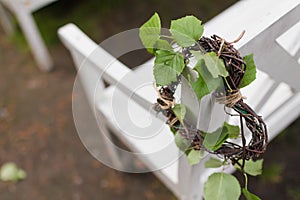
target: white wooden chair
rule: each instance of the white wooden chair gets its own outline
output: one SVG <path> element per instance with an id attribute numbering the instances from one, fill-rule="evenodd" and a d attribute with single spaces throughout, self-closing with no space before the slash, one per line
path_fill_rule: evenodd
<path id="1" fill-rule="evenodd" d="M 53 63 L 47 48 L 46 47 L 37 27 L 32 14 L 34 12 L 57 0 L 0 0 L 0 21 L 5 31 L 9 35 L 15 31 L 11 22 L 10 16 L 6 9 L 8 9 L 16 18 L 27 40 L 32 51 L 34 57 L 39 67 L 44 71 L 48 71 L 52 69 Z"/>
<path id="2" fill-rule="evenodd" d="M 108 134 L 106 127 L 112 130 L 132 150 L 141 154 L 136 155 L 151 169 L 159 169 L 154 172 L 170 190 L 174 192 L 179 199 L 202 199 L 203 185 L 210 174 L 222 169 L 205 169 L 204 164 L 208 157 L 204 158 L 198 165 L 189 166 L 184 155 L 172 162 L 166 158 L 180 154 L 173 140 L 173 136 L 165 125 L 158 134 L 147 140 L 140 140 L 127 134 L 126 126 L 122 127 L 114 118 L 114 109 L 118 110 L 119 118 L 126 117 L 123 113 L 124 101 L 128 101 L 128 96 L 132 96 L 136 103 L 135 109 L 130 111 L 139 116 L 146 111 L 155 100 L 157 95 L 153 88 L 149 87 L 135 92 L 137 87 L 143 82 L 153 82 L 152 71 L 152 60 L 132 71 L 121 63 L 90 39 L 73 24 L 69 24 L 59 29 L 59 36 L 72 55 L 75 65 L 80 72 L 79 76 L 92 107 L 96 109 L 95 117 L 99 117 L 97 112 L 101 114 L 100 119 L 102 119 L 101 130 Z M 251 85 L 243 89 L 242 94 L 246 96 L 249 103 L 257 112 L 263 116 L 268 127 L 269 138 L 272 139 L 300 115 L 300 82 L 298 78 L 300 74 L 299 57 L 299 45 L 293 53 L 288 48 L 289 44 L 296 44 L 299 40 L 300 0 L 289 0 L 277 4 L 270 0 L 245 0 L 237 3 L 205 24 L 205 35 L 216 33 L 230 41 L 235 39 L 242 30 L 246 30 L 247 35 L 236 45 L 243 54 L 255 53 L 255 60 L 258 67 L 257 80 Z M 116 168 L 122 169 L 122 164 L 118 162 L 118 149 L 108 149 Z M 167 153 L 161 152 L 162 156 L 151 154 L 152 150 L 168 144 Z M 162 169 L 162 157 L 167 159 L 168 164 Z M 111 84 L 108 88 L 104 88 L 103 80 Z M 226 172 L 233 172 L 234 168 L 227 168 Z M 200 102 L 200 107 L 206 102 Z M 235 119 L 228 119 L 234 123 Z M 111 144 L 106 146 L 110 148 Z"/>

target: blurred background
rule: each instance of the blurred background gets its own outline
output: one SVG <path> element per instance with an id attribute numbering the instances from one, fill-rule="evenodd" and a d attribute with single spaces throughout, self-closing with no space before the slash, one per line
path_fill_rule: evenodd
<path id="1" fill-rule="evenodd" d="M 99 43 L 108 37 L 128 29 L 137 28 L 149 18 L 154 12 L 158 12 L 161 16 L 163 27 L 169 27 L 170 21 L 191 13 L 205 22 L 236 2 L 235 0 L 191 0 L 181 1 L 177 0 L 169 1 L 151 0 L 147 1 L 133 0 L 60 0 L 41 9 L 34 13 L 34 18 L 54 60 L 54 70 L 49 73 L 42 72 L 37 66 L 33 59 L 27 43 L 16 22 L 16 32 L 11 36 L 5 35 L 4 30 L 0 27 L 0 165 L 10 161 L 15 163 L 27 172 L 27 179 L 17 183 L 0 181 L 0 200 L 47 200 L 52 199 L 61 200 L 128 199 L 175 199 L 174 195 L 151 173 L 143 174 L 132 174 L 122 173 L 109 168 L 97 161 L 89 154 L 80 141 L 75 129 L 72 114 L 72 90 L 76 72 L 70 56 L 57 37 L 57 29 L 67 23 L 72 22 L 76 24 L 94 40 Z M 254 192 L 264 199 L 288 199 L 295 200 L 300 199 L 300 152 L 298 147 L 300 143 L 300 118 L 272 141 L 265 156 L 263 176 L 250 178 L 249 190 Z M 129 66 L 135 67 L 151 57 L 144 51 L 140 51 L 133 54 L 123 56 L 120 60 Z M 234 174 L 242 180 L 241 174 Z"/>

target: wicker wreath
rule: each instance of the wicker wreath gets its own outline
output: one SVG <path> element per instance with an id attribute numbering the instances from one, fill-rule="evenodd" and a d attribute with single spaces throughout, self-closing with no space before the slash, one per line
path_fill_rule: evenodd
<path id="1" fill-rule="evenodd" d="M 244 102 L 240 90 L 241 81 L 247 67 L 246 63 L 240 55 L 240 53 L 234 48 L 233 43 L 235 43 L 241 39 L 244 33 L 244 31 L 239 38 L 232 42 L 228 42 L 215 34 L 209 38 L 205 37 L 200 38 L 195 45 L 183 49 L 182 53 L 186 64 L 193 56 L 190 51 L 200 51 L 203 53 L 215 52 L 219 58 L 223 60 L 224 63 L 229 76 L 223 78 L 226 93 L 215 91 L 213 94 L 217 101 L 225 106 L 224 112 L 229 115 L 233 115 L 226 111 L 226 107 L 234 110 L 238 114 L 233 114 L 240 118 L 241 135 L 242 145 L 237 144 L 229 141 L 225 141 L 220 148 L 214 151 L 206 149 L 203 143 L 205 136 L 201 131 L 193 127 L 187 123 L 182 124 L 176 116 L 172 109 L 175 104 L 174 94 L 178 84 L 180 83 L 180 77 L 178 77 L 178 81 L 166 86 L 161 86 L 157 88 L 159 97 L 155 106 L 155 111 L 160 111 L 168 118 L 167 123 L 171 128 L 180 133 L 183 138 L 189 140 L 190 144 L 190 149 L 207 151 L 207 152 L 223 156 L 226 160 L 230 160 L 234 164 L 238 164 L 243 170 L 244 168 L 245 160 L 253 159 L 254 161 L 260 158 L 265 151 L 268 143 L 268 138 L 266 125 L 262 118 L 255 113 L 251 107 Z M 244 132 L 244 120 L 246 126 L 252 134 L 251 140 L 246 145 L 246 140 Z"/>

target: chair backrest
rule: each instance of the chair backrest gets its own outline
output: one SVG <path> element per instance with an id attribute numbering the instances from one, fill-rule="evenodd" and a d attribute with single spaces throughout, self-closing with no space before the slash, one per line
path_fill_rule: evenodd
<path id="1" fill-rule="evenodd" d="M 299 108 L 293 111 L 289 109 L 289 105 L 295 105 L 299 100 L 300 82 L 298 76 L 300 73 L 300 44 L 299 40 L 300 32 L 300 2 L 297 0 L 290 0 L 280 3 L 269 0 L 265 0 L 259 1 L 259 6 L 255 0 L 249 0 L 245 1 L 240 1 L 207 23 L 205 25 L 205 34 L 211 34 L 216 33 L 228 40 L 234 40 L 235 35 L 243 30 L 246 30 L 246 34 L 236 45 L 243 56 L 254 52 L 254 59 L 259 71 L 257 75 L 257 80 L 251 85 L 242 90 L 250 104 L 258 113 L 262 115 L 267 122 L 271 138 L 278 134 L 281 130 L 298 117 L 300 113 Z M 287 119 L 283 119 L 282 114 L 291 112 Z"/>
<path id="2" fill-rule="evenodd" d="M 261 0 L 258 7 L 256 0 L 245 0 L 239 2 L 209 22 L 205 24 L 205 34 L 210 35 L 216 33 L 228 40 L 233 40 L 242 30 L 246 30 L 247 34 L 237 45 L 243 54 L 254 53 L 257 66 L 260 70 L 257 75 L 257 79 L 252 85 L 245 88 L 242 92 L 249 97 L 248 101 L 261 114 L 265 117 L 269 130 L 271 134 L 270 138 L 273 138 L 296 118 L 300 115 L 300 96 L 299 92 L 300 86 L 300 81 L 297 80 L 300 71 L 299 62 L 284 49 L 285 44 L 280 41 L 280 37 L 287 31 L 300 21 L 300 8 L 298 0 L 288 0 L 284 2 L 276 4 L 271 0 Z M 117 83 L 121 85 L 120 89 L 129 95 L 134 90 L 134 86 L 129 83 L 122 80 L 127 74 L 132 74 L 132 79 L 140 78 L 129 69 L 93 42 L 73 24 L 69 24 L 59 29 L 59 34 L 63 42 L 69 49 L 78 68 L 86 58 L 85 65 L 89 65 L 94 74 L 103 73 L 103 79 L 112 84 Z M 195 166 L 189 166 L 184 158 L 180 158 L 179 162 L 165 169 L 177 173 L 168 180 L 162 178 L 165 183 L 181 198 L 192 199 L 200 199 L 202 187 L 205 181 L 210 174 L 217 170 L 210 170 L 204 169 L 204 161 Z M 84 78 L 84 73 L 80 73 L 83 82 L 85 82 L 87 95 L 94 99 L 94 91 L 90 91 L 89 85 L 95 85 L 98 80 L 98 76 L 90 75 Z M 140 105 L 148 109 L 151 103 L 148 99 L 144 98 L 142 94 L 138 94 L 136 99 Z M 290 37 L 288 42 L 292 41 L 297 42 L 297 37 Z M 107 63 L 114 63 L 106 70 Z M 144 68 L 147 73 L 151 73 L 151 69 Z M 196 112 L 200 112 L 201 104 L 198 111 Z M 299 55 L 298 52 L 293 55 Z M 230 168 L 229 172 L 234 169 Z"/>

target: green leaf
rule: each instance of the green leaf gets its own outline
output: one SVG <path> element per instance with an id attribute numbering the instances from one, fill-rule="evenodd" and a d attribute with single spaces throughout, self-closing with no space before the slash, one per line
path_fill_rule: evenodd
<path id="1" fill-rule="evenodd" d="M 213 78 L 211 74 L 209 72 L 204 62 L 204 60 L 199 60 L 195 66 L 194 69 L 198 73 L 198 77 L 195 82 L 190 82 L 191 86 L 196 94 L 199 100 L 204 96 L 210 93 L 218 88 L 222 85 L 222 81 L 220 77 L 216 78 Z"/>
<path id="2" fill-rule="evenodd" d="M 151 54 L 153 51 L 154 46 L 159 38 L 160 38 L 161 27 L 161 23 L 159 15 L 156 12 L 151 18 L 140 27 L 139 32 L 139 36 L 143 44 Z"/>
<path id="3" fill-rule="evenodd" d="M 18 175 L 18 180 L 22 180 L 26 178 L 27 176 L 26 172 L 24 170 L 20 169 L 18 171 L 17 177 Z"/>
<path id="4" fill-rule="evenodd" d="M 251 55 L 248 55 L 244 57 L 244 61 L 246 62 L 247 67 L 244 75 L 241 82 L 240 87 L 241 88 L 242 88 L 248 85 L 256 79 L 256 67 L 254 63 L 253 54 L 249 54 Z"/>
<path id="5" fill-rule="evenodd" d="M 165 40 L 160 39 L 159 38 L 154 46 L 154 49 L 158 50 L 162 50 L 173 51 L 173 49 L 169 42 Z"/>
<path id="6" fill-rule="evenodd" d="M 0 172 L 0 180 L 5 181 L 12 181 L 17 182 L 15 181 L 21 180 L 26 178 L 26 172 L 23 170 L 18 168 L 16 164 L 11 162 L 7 163 L 6 163 L 1 167 Z"/>
<path id="7" fill-rule="evenodd" d="M 172 20 L 171 23 L 170 31 L 174 39 L 179 46 L 186 47 L 190 46 L 196 43 L 197 40 L 199 40 L 203 33 L 203 28 L 202 23 L 200 20 L 193 16 L 187 16 L 176 20 Z"/>
<path id="8" fill-rule="evenodd" d="M 177 80 L 177 76 L 182 72 L 185 66 L 184 64 L 184 60 L 183 56 L 179 53 L 171 52 L 173 51 L 161 50 L 157 50 L 155 53 L 156 56 L 154 68 L 154 75 L 156 83 L 156 84 L 161 85 L 163 86 L 168 85 L 172 82 Z"/>
<path id="9" fill-rule="evenodd" d="M 204 186 L 204 199 L 207 200 L 238 200 L 241 194 L 241 190 L 240 185 L 236 178 L 232 175 L 223 173 L 215 173 L 211 175 L 210 175 L 207 181 Z"/>
<path id="10" fill-rule="evenodd" d="M 240 130 L 238 126 L 234 126 L 229 124 L 226 122 L 224 122 L 223 126 L 219 128 L 215 131 L 211 133 L 205 133 L 204 131 L 205 136 L 204 139 L 203 144 L 207 149 L 215 151 L 216 150 L 220 148 L 225 141 L 229 138 L 236 138 L 239 136 Z"/>
<path id="11" fill-rule="evenodd" d="M 264 159 L 262 159 L 255 161 L 254 162 L 251 158 L 251 160 L 245 160 L 244 171 L 246 173 L 253 176 L 261 175 L 262 174 L 263 160 Z M 241 170 L 239 166 L 237 165 L 235 165 L 236 168 L 240 170 Z M 237 161 L 241 164 L 242 164 L 242 160 Z"/>
<path id="12" fill-rule="evenodd" d="M 173 69 L 168 66 L 161 64 L 157 65 L 154 65 L 154 74 L 155 80 L 157 85 L 165 86 L 170 84 L 171 83 L 176 81 L 177 79 L 177 75 L 178 73 Z"/>
<path id="13" fill-rule="evenodd" d="M 175 70 L 179 74 L 183 71 L 184 67 L 184 58 L 182 54 L 176 52 L 164 50 L 157 50 L 155 56 L 156 54 L 155 64 L 161 64 L 166 65 Z"/>
<path id="14" fill-rule="evenodd" d="M 231 125 L 226 122 L 224 122 L 224 128 L 226 128 L 228 133 L 228 137 L 232 139 L 235 139 L 239 137 L 240 133 L 240 127 L 238 126 Z"/>
<path id="15" fill-rule="evenodd" d="M 184 118 L 186 114 L 186 107 L 182 104 L 176 104 L 172 109 L 174 113 L 178 119 L 181 123 L 182 124 L 184 124 Z"/>
<path id="16" fill-rule="evenodd" d="M 187 159 L 190 165 L 194 165 L 199 163 L 204 156 L 204 151 L 196 150 L 193 149 L 188 153 L 187 158 Z"/>
<path id="17" fill-rule="evenodd" d="M 247 189 L 243 188 L 242 191 L 243 195 L 245 196 L 246 200 L 261 200 L 261 198 L 260 198 L 254 194 L 248 191 Z"/>
<path id="18" fill-rule="evenodd" d="M 263 163 L 263 159 L 261 159 L 256 161 L 250 160 L 246 160 L 245 162 L 244 171 L 248 174 L 254 176 L 261 175 L 262 171 Z"/>
<path id="19" fill-rule="evenodd" d="M 228 133 L 226 129 L 227 128 L 222 127 L 220 128 L 219 128 L 215 131 L 211 133 L 204 133 L 205 135 L 203 143 L 204 146 L 209 150 L 215 151 L 221 147 L 224 142 L 225 142 L 228 137 Z"/>
<path id="20" fill-rule="evenodd" d="M 198 61 L 203 59 L 208 70 L 212 76 L 213 78 L 217 78 L 218 76 L 227 77 L 228 75 L 228 73 L 225 67 L 225 65 L 222 59 L 221 59 L 213 52 L 206 53 L 204 54 L 198 51 L 191 51 L 192 53 Z"/>
<path id="21" fill-rule="evenodd" d="M 206 160 L 205 167 L 208 168 L 217 168 L 222 166 L 223 164 L 223 162 L 221 160 L 217 159 L 211 157 L 207 162 Z"/>
<path id="22" fill-rule="evenodd" d="M 201 76 L 199 76 L 195 82 L 190 82 L 191 86 L 193 89 L 199 100 L 206 95 L 210 93 L 210 92 L 205 82 Z"/>
<path id="23" fill-rule="evenodd" d="M 170 127 L 170 131 L 175 135 L 177 132 L 175 128 L 171 126 Z"/>
<path id="24" fill-rule="evenodd" d="M 181 151 L 185 152 L 188 148 L 190 145 L 190 143 L 187 139 L 183 138 L 179 132 L 176 132 L 175 137 L 175 142 L 177 146 Z"/>

